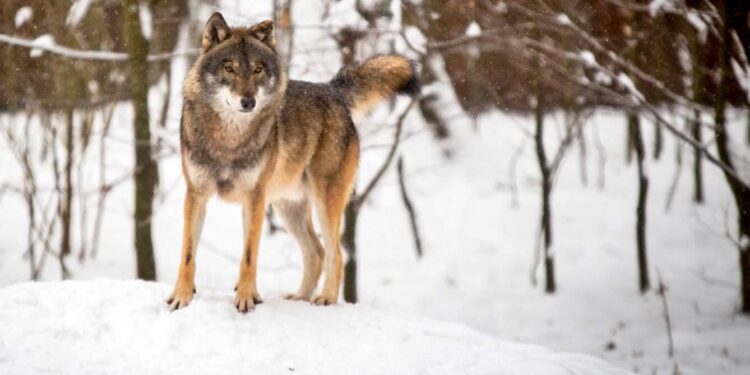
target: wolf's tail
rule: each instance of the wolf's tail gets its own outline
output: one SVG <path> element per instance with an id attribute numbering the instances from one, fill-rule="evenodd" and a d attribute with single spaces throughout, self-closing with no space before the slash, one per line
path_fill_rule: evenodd
<path id="1" fill-rule="evenodd" d="M 344 94 L 350 109 L 354 113 L 365 113 L 381 102 L 396 94 L 417 95 L 420 89 L 416 68 L 416 63 L 403 57 L 394 55 L 383 55 L 374 57 L 356 65 L 342 68 L 332 80 L 330 84 Z"/>

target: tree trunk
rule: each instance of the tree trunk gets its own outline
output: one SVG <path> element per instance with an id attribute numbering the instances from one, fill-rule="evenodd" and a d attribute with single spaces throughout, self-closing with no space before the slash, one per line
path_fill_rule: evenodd
<path id="1" fill-rule="evenodd" d="M 729 141 L 726 126 L 726 110 L 730 76 L 730 61 L 731 53 L 729 48 L 730 32 L 728 25 L 728 17 L 725 0 L 720 0 L 717 5 L 718 13 L 724 22 L 721 30 L 720 51 L 719 55 L 720 61 L 719 69 L 720 78 L 715 105 L 715 137 L 720 160 L 733 170 L 736 170 L 729 152 Z M 739 238 L 738 246 L 739 256 L 740 281 L 741 311 L 746 314 L 750 314 L 750 190 L 744 182 L 737 179 L 725 171 L 724 173 L 733 195 L 737 209 Z"/>
<path id="2" fill-rule="evenodd" d="M 655 136 L 654 143 L 653 157 L 655 160 L 659 160 L 662 152 L 663 145 L 663 141 L 662 126 L 659 120 L 654 122 L 655 131 L 654 138 Z"/>
<path id="3" fill-rule="evenodd" d="M 543 88 L 541 60 L 538 56 L 534 55 L 532 59 L 532 73 L 534 77 L 534 93 L 536 101 L 535 112 L 535 143 L 536 153 L 542 181 L 541 196 L 541 229 L 545 276 L 545 292 L 551 294 L 556 291 L 556 285 L 554 265 L 554 258 L 555 254 L 552 250 L 552 226 L 550 202 L 551 188 L 551 172 L 548 163 L 543 141 L 544 137 L 544 117 L 545 101 Z M 541 39 L 539 29 L 534 29 L 534 36 L 537 40 Z"/>
<path id="4" fill-rule="evenodd" d="M 356 191 L 354 191 L 345 210 L 344 227 L 341 239 L 342 245 L 347 253 L 347 261 L 345 265 L 344 276 L 344 288 L 343 286 L 344 299 L 347 303 L 357 303 L 357 274 L 356 251 L 356 229 L 360 206 L 357 203 L 357 196 Z"/>
<path id="5" fill-rule="evenodd" d="M 744 230 L 742 230 L 742 237 L 744 241 L 744 246 L 741 244 L 739 251 L 739 258 L 741 273 L 741 311 L 746 314 L 750 314 L 750 228 L 750 215 L 746 213 L 750 211 L 750 209 L 747 209 L 743 219 L 740 220 L 744 222 Z M 750 202 L 750 196 L 744 198 L 746 202 Z"/>
<path id="6" fill-rule="evenodd" d="M 73 192 L 72 191 L 73 145 L 74 134 L 73 117 L 73 109 L 68 109 L 66 113 L 66 129 L 64 134 L 65 150 L 66 159 L 64 169 L 64 182 L 62 196 L 61 212 L 60 213 L 62 227 L 60 256 L 63 257 L 71 254 L 71 233 L 72 217 L 71 213 Z"/>
<path id="7" fill-rule="evenodd" d="M 636 228 L 637 254 L 639 274 L 639 286 L 642 293 L 647 291 L 650 286 L 648 268 L 646 238 L 646 207 L 649 181 L 645 169 L 645 152 L 639 117 L 636 113 L 629 113 L 628 118 L 629 132 L 632 138 L 637 160 L 639 183 L 638 199 L 636 211 Z"/>
<path id="8" fill-rule="evenodd" d="M 584 187 L 588 186 L 588 181 L 587 158 L 587 148 L 586 139 L 584 135 L 583 129 L 581 129 L 580 133 L 577 137 L 577 141 L 579 148 L 579 169 L 581 182 Z"/>
<path id="9" fill-rule="evenodd" d="M 625 156 L 626 164 L 630 164 L 632 162 L 632 158 L 634 153 L 634 143 L 632 131 L 628 130 L 626 133 L 626 145 Z"/>
<path id="10" fill-rule="evenodd" d="M 694 201 L 699 204 L 704 202 L 704 194 L 703 183 L 702 166 L 703 158 L 702 151 L 697 147 L 693 147 L 694 151 Z M 697 142 L 702 143 L 702 129 L 700 119 L 701 115 L 699 110 L 695 109 L 694 118 L 691 125 L 692 135 Z"/>
<path id="11" fill-rule="evenodd" d="M 125 35 L 130 68 L 130 87 L 134 113 L 133 131 L 134 135 L 135 168 L 134 173 L 135 210 L 134 219 L 134 242 L 136 254 L 137 272 L 137 277 L 146 280 L 156 280 L 156 273 L 151 228 L 152 210 L 156 177 L 156 165 L 152 157 L 148 107 L 148 43 L 142 34 L 139 16 L 139 0 L 126 0 L 124 8 L 125 16 Z"/>
<path id="12" fill-rule="evenodd" d="M 273 0 L 273 16 L 276 30 L 277 48 L 277 52 L 281 57 L 283 62 L 283 66 L 287 75 L 289 72 L 290 64 L 292 55 L 293 43 L 293 31 L 292 13 L 291 9 L 293 0 Z"/>
<path id="13" fill-rule="evenodd" d="M 539 93 L 535 115 L 536 129 L 535 133 L 536 153 L 542 179 L 541 227 L 543 238 L 543 248 L 545 279 L 545 293 L 554 293 L 556 289 L 554 262 L 554 254 L 551 249 L 552 243 L 552 231 L 550 202 L 551 186 L 551 179 L 550 172 L 543 143 L 544 121 L 544 117 L 541 100 L 543 99 Z"/>

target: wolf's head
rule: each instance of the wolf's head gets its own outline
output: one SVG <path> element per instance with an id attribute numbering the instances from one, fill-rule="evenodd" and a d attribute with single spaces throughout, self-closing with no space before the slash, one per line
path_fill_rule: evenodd
<path id="1" fill-rule="evenodd" d="M 202 38 L 202 51 L 192 71 L 195 89 L 210 105 L 219 114 L 235 117 L 245 114 L 251 116 L 282 95 L 286 82 L 279 58 L 275 51 L 275 39 L 273 21 L 264 21 L 250 27 L 230 28 L 220 13 L 214 13 L 207 22 Z"/>

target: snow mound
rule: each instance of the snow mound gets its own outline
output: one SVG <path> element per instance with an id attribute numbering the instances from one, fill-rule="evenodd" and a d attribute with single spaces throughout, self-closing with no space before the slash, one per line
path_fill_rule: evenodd
<path id="1" fill-rule="evenodd" d="M 247 316 L 237 313 L 232 304 L 232 293 L 200 291 L 188 308 L 170 313 L 163 301 L 170 289 L 168 285 L 138 281 L 95 280 L 20 284 L 0 289 L 0 374 L 168 374 L 230 374 L 243 373 L 266 374 L 415 374 L 626 374 L 599 359 L 584 355 L 551 352 L 543 348 L 504 342 L 465 327 L 377 309 L 362 305 L 343 305 L 323 307 L 271 298 Z"/>

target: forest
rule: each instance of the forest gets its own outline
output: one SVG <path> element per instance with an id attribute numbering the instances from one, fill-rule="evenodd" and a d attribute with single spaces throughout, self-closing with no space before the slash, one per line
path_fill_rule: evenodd
<path id="1" fill-rule="evenodd" d="M 7 0 L 0 4 L 0 306 L 0 372 L 17 373 L 115 373 L 114 366 L 130 366 L 152 374 L 172 371 L 154 364 L 160 355 L 175 368 L 203 374 L 210 369 L 235 370 L 234 352 L 224 357 L 201 353 L 206 367 L 191 367 L 179 358 L 195 350 L 185 343 L 171 354 L 172 340 L 155 338 L 156 351 L 138 350 L 113 363 L 96 344 L 103 331 L 80 327 L 90 320 L 115 332 L 110 338 L 125 345 L 151 342 L 150 336 L 120 332 L 126 325 L 167 333 L 180 343 L 204 340 L 228 347 L 245 345 L 261 354 L 248 367 L 262 373 L 351 373 L 353 365 L 367 373 L 541 373 L 743 374 L 750 370 L 750 144 L 750 2 L 737 0 L 144 0 Z M 345 261 L 340 304 L 330 308 L 294 304 L 281 299 L 300 279 L 304 259 L 277 212 L 266 210 L 258 266 L 259 287 L 267 302 L 257 308 L 257 323 L 213 305 L 230 298 L 241 256 L 242 220 L 237 206 L 211 200 L 198 253 L 196 301 L 170 321 L 165 300 L 178 271 L 185 183 L 182 177 L 180 130 L 185 75 L 199 56 L 207 19 L 218 10 L 231 26 L 249 26 L 272 19 L 281 67 L 290 78 L 325 83 L 341 69 L 378 55 L 399 54 L 413 61 L 419 73 L 420 94 L 393 99 L 354 121 L 360 141 L 360 168 L 344 214 L 340 240 Z M 341 352 L 326 362 L 283 345 L 275 335 L 312 344 L 319 337 Z M 218 327 L 255 332 L 232 341 L 203 329 L 192 335 L 180 328 L 216 318 Z M 35 317 L 64 340 L 55 342 L 28 327 Z M 68 331 L 59 331 L 52 306 L 63 306 Z M 520 344 L 544 346 L 549 352 L 522 350 Z M 547 373 L 525 365 L 539 362 L 550 367 Z M 44 354 L 62 346 L 67 357 Z M 397 353 L 421 348 L 405 361 Z M 379 362 L 371 354 L 382 351 L 390 361 Z M 120 306 L 103 312 L 93 304 Z M 314 327 L 297 324 L 309 315 Z M 434 329 L 439 343 L 424 334 Z M 119 316 L 122 310 L 145 315 Z M 126 283 L 136 278 L 153 284 Z M 573 352 L 591 356 L 578 361 Z"/>

